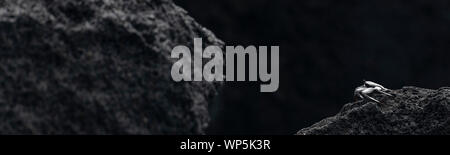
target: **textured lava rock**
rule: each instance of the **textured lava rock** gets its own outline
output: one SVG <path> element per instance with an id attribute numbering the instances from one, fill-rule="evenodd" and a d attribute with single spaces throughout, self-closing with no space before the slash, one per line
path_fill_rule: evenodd
<path id="1" fill-rule="evenodd" d="M 376 97 L 383 103 L 379 104 L 372 102 L 359 101 L 346 104 L 338 114 L 332 117 L 327 118 L 307 128 L 301 130 L 296 134 L 303 135 L 402 135 L 406 134 L 417 135 L 433 135 L 450 134 L 450 88 L 441 88 L 437 90 L 432 90 L 413 87 L 405 87 L 391 92 L 395 97 L 382 96 L 378 95 Z"/>
<path id="2" fill-rule="evenodd" d="M 66 1 L 50 0 L 1 0 L 0 6 L 0 134 L 202 134 L 209 120 L 207 108 L 208 102 L 215 94 L 220 84 L 204 82 L 180 83 L 173 82 L 170 77 L 171 66 L 175 60 L 170 59 L 170 50 L 177 45 L 192 47 L 194 37 L 202 37 L 205 45 L 222 45 L 223 43 L 210 32 L 199 25 L 181 9 L 168 0 L 70 0 Z"/>

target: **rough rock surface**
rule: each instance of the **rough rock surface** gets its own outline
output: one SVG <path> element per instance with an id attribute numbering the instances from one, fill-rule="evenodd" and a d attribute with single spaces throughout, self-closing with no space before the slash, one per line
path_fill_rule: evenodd
<path id="1" fill-rule="evenodd" d="M 395 95 L 394 97 L 375 95 L 375 97 L 383 103 L 379 104 L 372 102 L 359 101 L 347 104 L 343 108 L 337 115 L 325 119 L 307 128 L 301 130 L 296 134 L 303 135 L 405 135 L 435 135 L 450 134 L 450 88 L 441 88 L 437 90 L 432 90 L 414 87 L 405 87 L 398 90 L 393 90 L 391 93 Z"/>
<path id="2" fill-rule="evenodd" d="M 210 32 L 199 25 L 180 8 L 167 0 L 17 0 L 0 0 L 0 134 L 203 134 L 209 119 L 207 108 L 208 102 L 215 94 L 220 84 L 204 82 L 180 83 L 173 82 L 170 76 L 171 65 L 177 60 L 170 59 L 170 50 L 177 45 L 185 45 L 192 48 L 193 37 L 202 37 L 205 45 L 222 45 L 223 43 Z"/>

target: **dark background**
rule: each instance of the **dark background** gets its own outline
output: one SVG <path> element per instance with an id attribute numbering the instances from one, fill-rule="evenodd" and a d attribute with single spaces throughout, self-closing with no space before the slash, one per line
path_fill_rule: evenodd
<path id="1" fill-rule="evenodd" d="M 389 88 L 396 89 L 406 86 L 415 86 L 433 89 L 449 85 L 450 81 L 450 11 L 450 1 L 443 0 L 323 0 L 175 0 L 175 2 L 184 8 L 200 23 L 212 31 L 228 45 L 262 45 L 266 46 L 275 45 L 280 46 L 280 87 L 276 93 L 259 93 L 259 84 L 245 83 L 227 83 L 217 102 L 210 106 L 213 119 L 208 130 L 208 134 L 292 134 L 326 117 L 336 114 L 343 104 L 353 101 L 353 89 L 361 83 L 363 79 L 375 81 Z"/>

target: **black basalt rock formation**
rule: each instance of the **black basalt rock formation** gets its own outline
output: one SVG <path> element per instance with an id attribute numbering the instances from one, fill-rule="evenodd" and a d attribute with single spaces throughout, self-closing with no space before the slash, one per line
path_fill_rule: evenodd
<path id="1" fill-rule="evenodd" d="M 301 130 L 296 134 L 301 135 L 446 135 L 450 134 L 450 88 L 441 88 L 437 90 L 432 90 L 414 87 L 405 87 L 401 89 L 390 91 L 395 97 L 376 95 L 374 96 L 382 102 L 379 104 L 373 102 L 359 101 L 351 103 L 345 105 L 339 113 L 332 117 L 327 118 L 307 128 Z"/>
<path id="2" fill-rule="evenodd" d="M 169 0 L 41 0 L 1 0 L 0 6 L 0 134 L 203 134 L 209 120 L 208 109 L 208 102 L 215 95 L 220 83 L 200 82 L 191 82 L 177 83 L 172 81 L 170 74 L 171 65 L 177 60 L 170 59 L 170 52 L 177 44 L 192 47 L 194 36 L 203 38 L 204 46 L 224 44 L 210 32 L 198 24 L 182 9 Z"/>

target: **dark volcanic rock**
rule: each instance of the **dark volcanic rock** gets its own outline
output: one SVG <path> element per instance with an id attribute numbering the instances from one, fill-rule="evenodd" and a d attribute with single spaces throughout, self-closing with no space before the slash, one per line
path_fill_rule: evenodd
<path id="1" fill-rule="evenodd" d="M 450 88 L 441 88 L 437 90 L 432 90 L 413 87 L 405 87 L 391 92 L 395 97 L 382 96 L 378 95 L 376 97 L 383 103 L 379 104 L 372 102 L 357 101 L 352 103 L 346 104 L 338 114 L 332 117 L 327 118 L 307 128 L 301 130 L 296 134 L 303 135 L 401 135 L 405 134 L 420 135 L 433 135 L 450 134 Z"/>
<path id="2" fill-rule="evenodd" d="M 170 59 L 170 50 L 177 45 L 185 45 L 192 47 L 193 37 L 202 37 L 205 45 L 222 45 L 221 41 L 215 38 L 213 34 L 199 25 L 181 9 L 168 0 L 72 0 L 68 1 L 48 0 L 1 0 L 0 8 L 0 134 L 202 134 L 209 120 L 207 108 L 208 102 L 215 94 L 220 84 L 207 82 L 175 83 L 170 78 L 171 65 L 176 60 Z"/>

